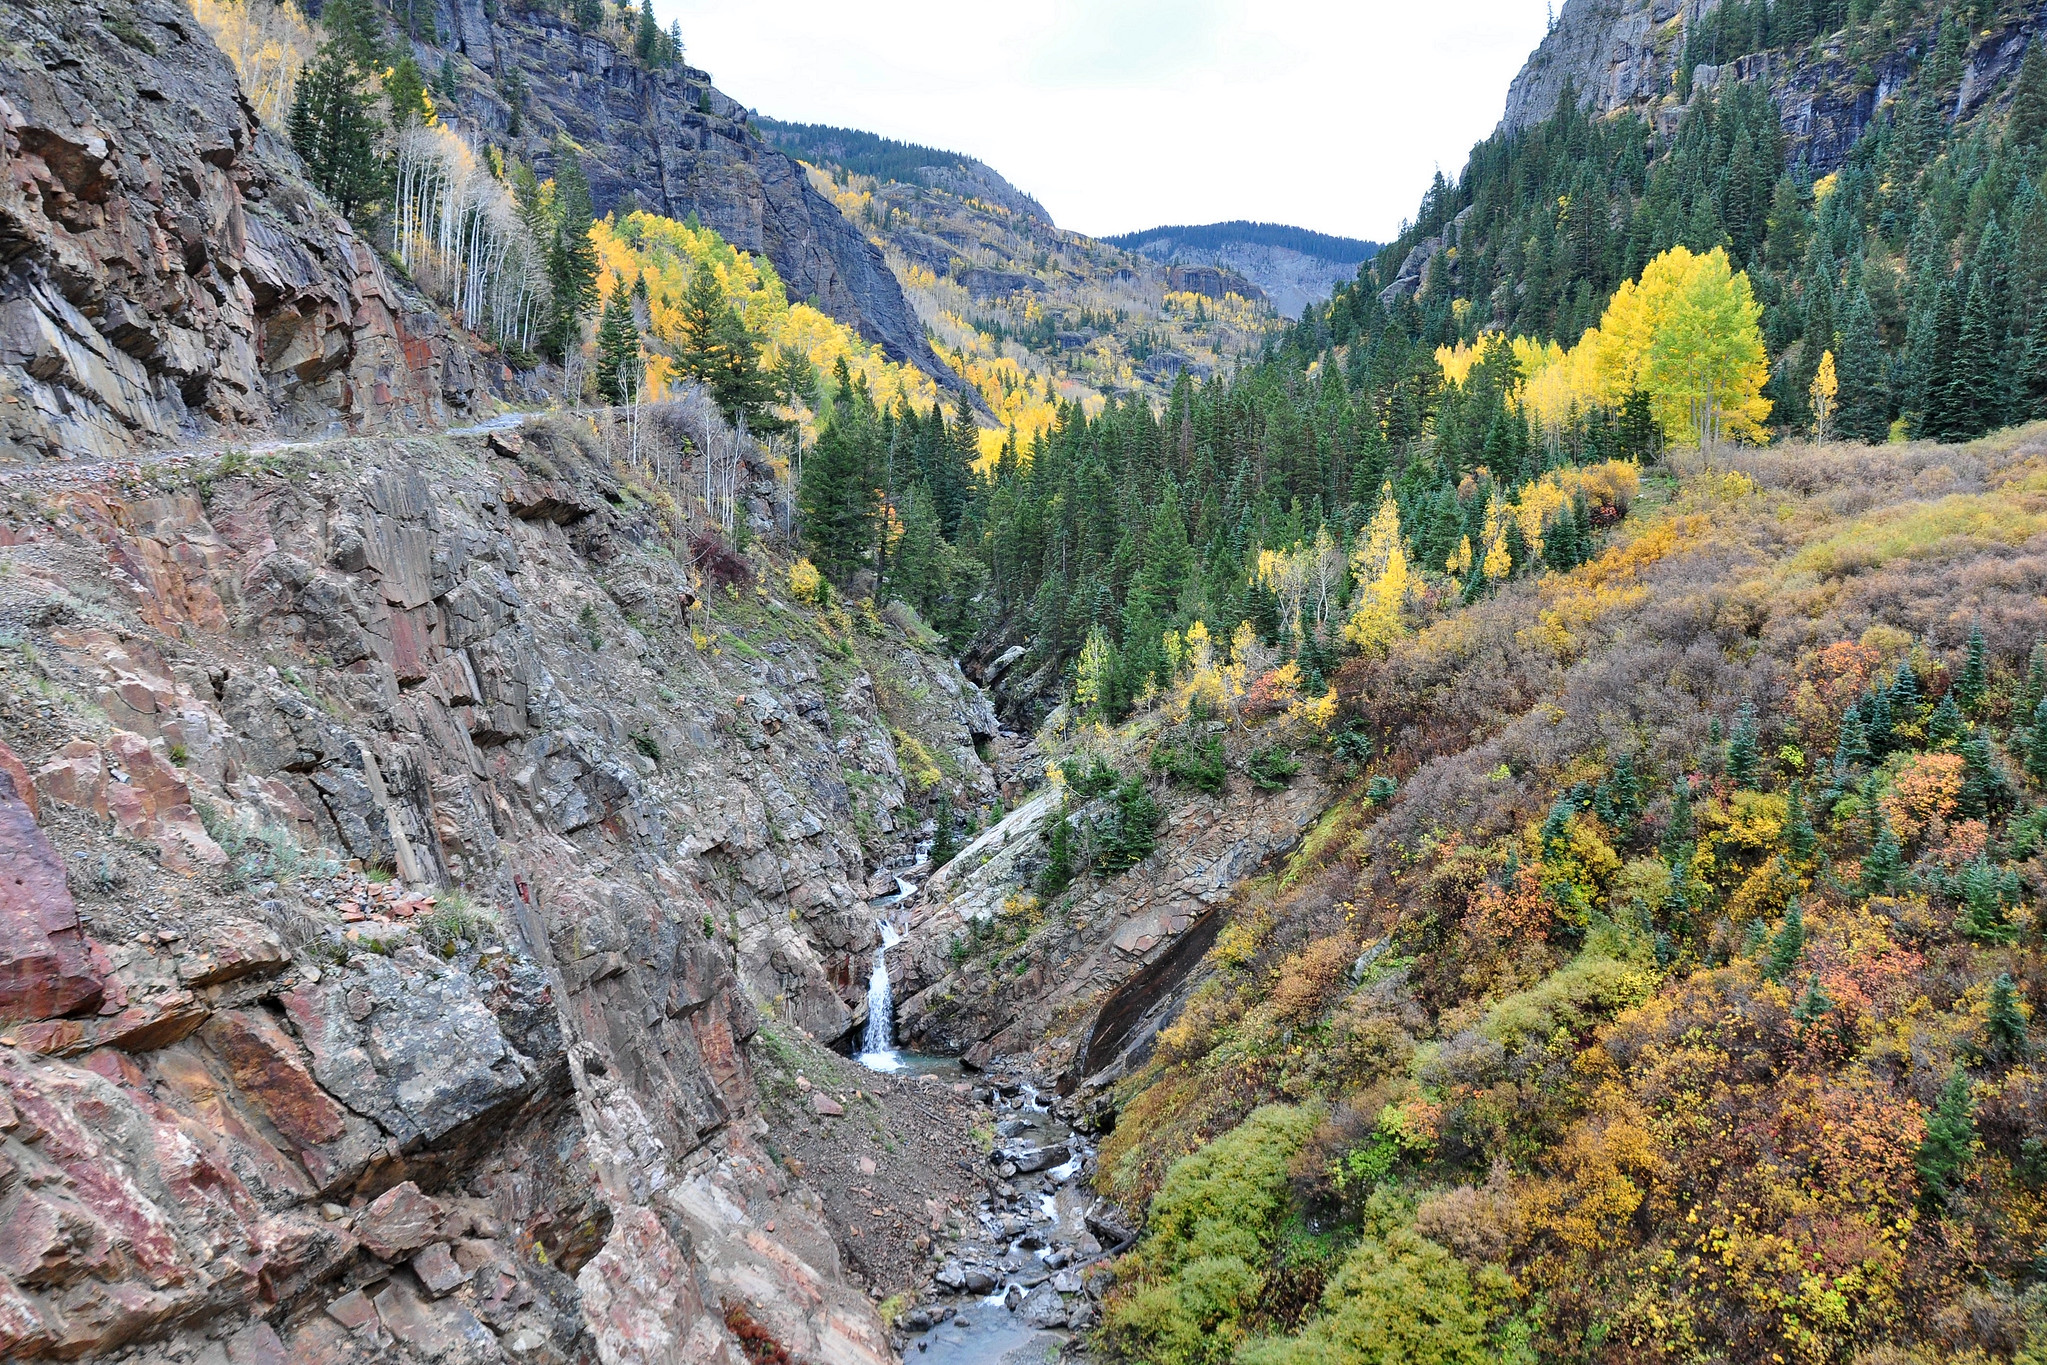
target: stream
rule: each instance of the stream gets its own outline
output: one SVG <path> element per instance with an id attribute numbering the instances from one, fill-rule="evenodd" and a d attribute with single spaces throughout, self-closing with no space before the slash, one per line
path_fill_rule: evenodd
<path id="1" fill-rule="evenodd" d="M 996 1115 L 982 1196 L 972 1214 L 978 1226 L 954 1246 L 916 1303 L 897 1320 L 905 1360 L 929 1365 L 1041 1365 L 1071 1349 L 1076 1333 L 1094 1324 L 1095 1306 L 1083 1286 L 1081 1271 L 1105 1256 L 1100 1234 L 1121 1243 L 1119 1221 L 1090 1192 L 1094 1146 L 1071 1127 L 1072 1106 L 1014 1072 L 998 1067 L 976 1078 L 957 1059 L 900 1051 L 893 1040 L 894 1002 L 886 955 L 904 936 L 884 917 L 870 975 L 867 1026 L 856 1060 L 873 1071 L 902 1075 L 935 1075 L 976 1081 L 977 1096 L 991 1104 Z M 873 902 L 891 910 L 916 889 L 898 877 L 898 893 Z"/>

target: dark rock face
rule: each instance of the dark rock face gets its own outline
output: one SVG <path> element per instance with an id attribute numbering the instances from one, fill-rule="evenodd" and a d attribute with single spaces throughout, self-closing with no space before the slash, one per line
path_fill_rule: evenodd
<path id="1" fill-rule="evenodd" d="M 879 249 L 812 187 L 799 163 L 762 141 L 741 107 L 711 86 L 709 73 L 690 67 L 649 71 L 601 36 L 579 32 L 556 15 L 504 6 L 494 24 L 471 12 L 471 0 L 441 0 L 439 26 L 455 52 L 480 70 L 464 83 L 458 107 L 493 142 L 512 145 L 544 174 L 552 172 L 551 140 L 559 133 L 578 143 L 599 214 L 641 208 L 680 220 L 692 214 L 736 246 L 770 259 L 794 300 L 808 299 L 882 348 L 892 359 L 916 365 L 946 384 L 956 383 L 950 370 L 937 360 Z M 508 135 L 512 112 L 501 91 L 513 71 L 526 83 L 518 136 Z M 418 50 L 426 70 L 438 70 L 445 51 L 422 43 Z"/>
<path id="2" fill-rule="evenodd" d="M 11 40 L 0 54 L 0 397 L 0 463 L 118 456 L 135 449 L 255 426 L 434 426 L 469 410 L 485 382 L 474 354 L 423 301 L 403 295 L 385 275 L 370 245 L 285 170 L 296 158 L 259 129 L 230 66 L 184 6 L 153 0 L 111 8 L 65 0 L 0 0 L 0 15 Z"/>
<path id="3" fill-rule="evenodd" d="M 1684 26 L 1711 7 L 1686 0 L 1567 0 L 1557 21 L 1511 83 L 1499 131 L 1515 133 L 1549 118 L 1567 89 L 1574 90 L 1582 106 L 1598 115 L 1636 108 L 1669 133 L 1683 108 L 1658 103 L 1675 86 L 1685 51 Z M 1694 94 L 1749 80 L 1766 85 L 1778 106 L 1791 162 L 1803 157 L 1817 175 L 1838 168 L 1884 101 L 1902 85 L 1913 67 L 1911 48 L 1925 37 L 1924 32 L 1901 35 L 1896 48 L 1867 63 L 1875 84 L 1863 84 L 1862 62 L 1848 62 L 1838 41 L 1823 45 L 1816 54 L 1756 53 L 1718 66 L 1699 65 L 1691 73 Z M 1979 39 L 1969 59 L 1950 119 L 1959 120 L 1980 112 L 2017 69 L 2027 45 L 2043 26 L 2037 14 Z"/>

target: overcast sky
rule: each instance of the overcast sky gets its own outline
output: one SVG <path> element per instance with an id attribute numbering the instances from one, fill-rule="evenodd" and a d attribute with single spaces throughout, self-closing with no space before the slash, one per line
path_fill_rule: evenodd
<path id="1" fill-rule="evenodd" d="M 1384 241 L 1413 210 L 1437 165 L 1454 177 L 1471 146 L 1498 122 L 1508 82 L 1545 30 L 1545 0 L 1367 0 L 1352 4 L 1289 0 L 1015 0 L 999 5 L 963 0 L 654 0 L 661 19 L 681 18 L 689 63 L 709 70 L 718 88 L 766 116 L 848 126 L 979 157 L 1044 204 L 1061 226 L 1100 236 L 1159 225 L 1247 218 Z"/>

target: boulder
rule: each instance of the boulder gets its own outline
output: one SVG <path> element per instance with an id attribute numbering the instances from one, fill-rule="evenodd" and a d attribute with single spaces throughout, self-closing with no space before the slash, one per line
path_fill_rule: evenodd
<path id="1" fill-rule="evenodd" d="M 396 1262 L 438 1239 L 443 1211 L 438 1203 L 421 1192 L 414 1182 L 406 1181 L 385 1192 L 367 1206 L 359 1217 L 356 1232 L 364 1248 L 380 1259 Z"/>

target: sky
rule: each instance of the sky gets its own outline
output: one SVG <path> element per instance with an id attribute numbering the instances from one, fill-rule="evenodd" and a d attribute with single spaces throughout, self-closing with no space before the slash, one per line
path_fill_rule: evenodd
<path id="1" fill-rule="evenodd" d="M 765 116 L 856 128 L 978 157 L 1042 202 L 1061 226 L 1098 237 L 1160 225 L 1253 219 L 1384 241 L 1413 213 L 1436 168 L 1454 178 L 1472 146 L 1497 124 L 1510 79 L 1545 32 L 1546 0 L 1361 0 L 1350 4 L 1286 0 L 798 0 L 654 0 L 661 20 L 681 20 L 688 63 L 708 70 L 719 89 Z"/>

